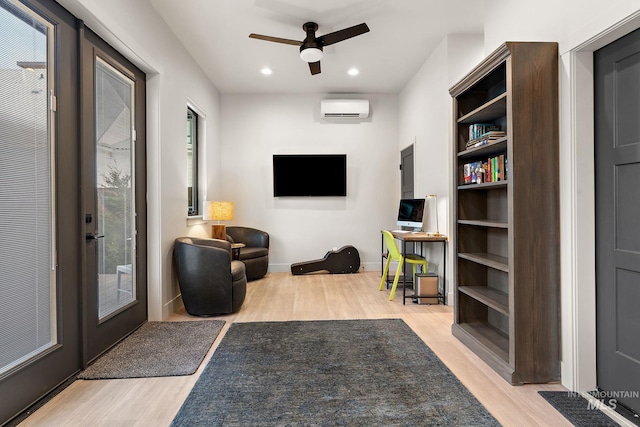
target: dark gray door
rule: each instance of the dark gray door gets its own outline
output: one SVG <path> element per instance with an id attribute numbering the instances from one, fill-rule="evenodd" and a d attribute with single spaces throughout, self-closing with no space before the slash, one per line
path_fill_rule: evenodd
<path id="1" fill-rule="evenodd" d="M 640 413 L 640 292 L 640 29 L 597 51 L 594 56 L 595 76 L 595 165 L 596 213 L 596 281 L 597 303 L 597 377 L 598 387 L 607 393 L 606 404 L 623 405 Z"/>
<path id="2" fill-rule="evenodd" d="M 413 144 L 401 151 L 401 163 L 400 167 L 401 171 L 401 199 L 410 199 L 414 198 L 414 146 Z"/>
<path id="3" fill-rule="evenodd" d="M 79 175 L 77 121 L 78 111 L 76 33 L 75 19 L 56 2 L 44 0 L 19 1 L 15 0 L 0 0 L 0 230 L 0 378 L 0 426 L 73 375 L 81 368 L 80 337 L 80 240 Z"/>
<path id="4" fill-rule="evenodd" d="M 82 88 L 81 107 L 81 136 L 84 156 L 82 166 L 85 244 L 85 267 L 84 362 L 89 362 L 140 326 L 147 318 L 146 267 L 146 230 L 145 89 L 145 74 L 137 68 L 89 29 L 81 26 L 80 31 L 83 38 L 81 57 Z"/>

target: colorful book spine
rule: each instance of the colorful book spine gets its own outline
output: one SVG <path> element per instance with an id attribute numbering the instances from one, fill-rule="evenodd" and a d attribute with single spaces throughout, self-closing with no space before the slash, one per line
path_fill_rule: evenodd
<path id="1" fill-rule="evenodd" d="M 463 165 L 463 184 L 484 183 L 496 182 L 506 180 L 507 159 L 505 155 L 501 154 L 487 159 L 487 162 L 479 161 L 468 163 Z"/>

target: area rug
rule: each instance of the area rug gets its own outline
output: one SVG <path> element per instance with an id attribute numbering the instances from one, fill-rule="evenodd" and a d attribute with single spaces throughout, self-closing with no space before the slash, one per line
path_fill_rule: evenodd
<path id="1" fill-rule="evenodd" d="M 563 391 L 539 391 L 538 393 L 552 406 L 576 427 L 619 427 L 619 424 L 607 416 L 592 404 L 590 405 L 587 399 L 583 398 L 581 394 Z"/>
<path id="2" fill-rule="evenodd" d="M 400 319 L 373 320 L 237 323 L 232 324 L 173 421 L 172 426 L 427 426 L 495 426 L 500 425 L 407 325 Z"/>
<path id="3" fill-rule="evenodd" d="M 137 330 L 98 359 L 85 370 L 78 375 L 77 379 L 115 379 L 189 375 L 195 372 L 226 322 L 221 320 L 206 320 L 204 321 L 158 322 L 147 322 Z"/>

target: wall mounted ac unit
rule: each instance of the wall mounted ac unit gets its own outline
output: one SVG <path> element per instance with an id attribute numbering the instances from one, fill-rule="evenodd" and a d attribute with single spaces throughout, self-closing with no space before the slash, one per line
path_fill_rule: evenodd
<path id="1" fill-rule="evenodd" d="M 369 100 L 351 99 L 327 99 L 321 101 L 321 118 L 367 118 L 369 114 Z"/>

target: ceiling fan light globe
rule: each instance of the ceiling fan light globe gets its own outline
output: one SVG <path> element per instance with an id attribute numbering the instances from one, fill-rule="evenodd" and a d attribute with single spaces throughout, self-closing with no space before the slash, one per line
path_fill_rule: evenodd
<path id="1" fill-rule="evenodd" d="M 317 62 L 321 60 L 323 56 L 323 51 L 317 48 L 307 48 L 300 51 L 300 58 L 304 61 L 310 63 L 312 63 Z"/>

